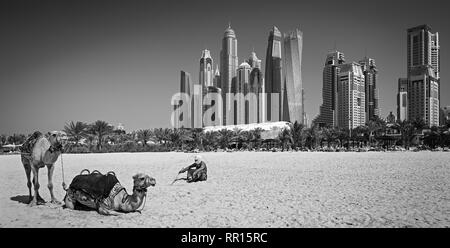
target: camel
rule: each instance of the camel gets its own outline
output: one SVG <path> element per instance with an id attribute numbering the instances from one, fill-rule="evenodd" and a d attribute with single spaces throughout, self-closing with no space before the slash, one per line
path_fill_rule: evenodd
<path id="1" fill-rule="evenodd" d="M 97 210 L 99 214 L 106 215 L 116 215 L 133 212 L 140 212 L 139 209 L 144 202 L 148 186 L 156 186 L 156 180 L 153 178 L 143 173 L 139 173 L 132 177 L 133 181 L 133 194 L 129 195 L 124 188 L 115 177 L 114 173 L 110 172 L 107 175 L 113 174 L 112 189 L 108 192 L 106 197 L 96 197 L 92 194 L 88 193 L 89 190 L 80 189 L 73 187 L 74 180 L 69 188 L 64 199 L 65 207 L 74 210 L 78 204 L 78 203 L 88 208 Z M 98 182 L 93 182 L 94 185 L 98 185 Z M 86 184 L 85 180 L 81 185 Z M 83 170 L 80 175 L 85 171 Z"/>
<path id="2" fill-rule="evenodd" d="M 47 186 L 50 192 L 51 198 L 51 203 L 60 204 L 60 203 L 55 197 L 53 191 L 53 184 L 52 180 L 54 169 L 54 165 L 62 151 L 61 134 L 56 131 L 50 132 L 44 136 L 39 131 L 35 131 L 26 141 L 21 148 L 21 161 L 25 170 L 27 178 L 27 186 L 29 190 L 29 206 L 34 206 L 41 202 L 45 202 L 39 194 L 39 190 L 40 186 L 39 181 L 39 169 L 46 166 L 48 171 L 48 182 Z M 31 187 L 31 179 L 30 181 L 31 171 L 33 174 L 34 196 L 32 196 Z"/>

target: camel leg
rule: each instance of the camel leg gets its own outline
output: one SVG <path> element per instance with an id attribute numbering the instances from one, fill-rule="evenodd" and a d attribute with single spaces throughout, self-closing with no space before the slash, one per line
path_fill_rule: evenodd
<path id="1" fill-rule="evenodd" d="M 24 168 L 26 173 L 27 179 L 27 186 L 29 190 L 29 204 L 32 200 L 32 196 L 31 187 L 32 186 L 31 179 L 31 167 L 28 161 L 26 161 L 22 160 Z"/>
<path id="2" fill-rule="evenodd" d="M 98 214 L 99 212 L 100 214 L 108 216 L 108 215 L 117 216 L 119 215 L 119 213 L 114 211 L 111 211 L 102 206 L 99 206 L 98 210 Z"/>
<path id="3" fill-rule="evenodd" d="M 52 164 L 48 165 L 47 164 L 48 174 L 48 185 L 47 185 L 50 192 L 51 198 L 51 203 L 57 204 L 61 204 L 55 197 L 53 191 L 53 184 L 52 180 L 54 169 L 54 165 Z"/>
<path id="4" fill-rule="evenodd" d="M 28 205 L 30 206 L 34 206 L 37 205 L 38 201 L 38 191 L 40 186 L 39 183 L 38 178 L 38 174 L 39 168 L 36 168 L 32 163 L 31 165 L 31 170 L 33 173 L 33 178 L 34 192 L 35 190 L 34 195 L 32 199 Z"/>

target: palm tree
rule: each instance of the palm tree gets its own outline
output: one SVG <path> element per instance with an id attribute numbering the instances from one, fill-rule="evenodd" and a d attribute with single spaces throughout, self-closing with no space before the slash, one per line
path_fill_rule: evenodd
<path id="1" fill-rule="evenodd" d="M 304 125 L 299 123 L 297 122 L 299 121 L 295 121 L 293 125 L 291 125 L 292 135 L 293 140 L 293 144 L 295 148 L 303 146 L 302 145 L 302 135 L 304 127 Z"/>
<path id="2" fill-rule="evenodd" d="M 162 128 L 155 128 L 153 131 L 153 133 L 155 140 L 161 144 L 162 144 L 165 139 L 164 134 L 165 136 L 164 131 L 164 129 Z"/>
<path id="3" fill-rule="evenodd" d="M 232 132 L 232 138 L 231 142 L 234 142 L 236 144 L 236 148 L 241 147 L 241 145 L 243 141 L 244 137 L 243 136 L 244 134 L 241 129 L 237 128 L 234 128 Z"/>
<path id="4" fill-rule="evenodd" d="M 0 136 L 0 145 L 2 146 L 6 144 L 7 140 L 7 135 L 3 134 L 1 135 Z"/>
<path id="5" fill-rule="evenodd" d="M 253 139 L 252 141 L 255 147 L 258 149 L 261 147 L 262 138 L 261 135 L 264 130 L 263 129 L 258 127 L 258 128 L 251 130 Z"/>
<path id="6" fill-rule="evenodd" d="M 336 128 L 335 133 L 336 131 L 336 138 L 339 142 L 339 145 L 342 147 L 345 140 L 347 140 L 348 141 L 347 144 L 349 148 L 349 129 L 343 128 Z"/>
<path id="7" fill-rule="evenodd" d="M 140 142 L 141 140 L 144 146 L 148 146 L 147 142 L 153 137 L 153 135 L 152 130 L 148 129 L 142 129 L 137 131 L 137 137 Z"/>
<path id="8" fill-rule="evenodd" d="M 281 132 L 279 134 L 277 138 L 280 142 L 282 146 L 282 151 L 283 151 L 287 148 L 285 147 L 293 143 L 293 140 L 291 130 L 288 128 L 283 128 Z"/>
<path id="9" fill-rule="evenodd" d="M 192 129 L 191 130 L 191 136 L 193 144 L 195 148 L 195 149 L 199 149 L 203 150 L 204 149 L 203 145 L 203 141 L 205 136 L 202 128 L 194 128 Z"/>
<path id="10" fill-rule="evenodd" d="M 71 122 L 65 125 L 63 130 L 67 133 L 69 140 L 75 142 L 74 146 L 78 146 L 80 140 L 86 138 L 88 131 L 89 125 L 83 122 L 78 121 L 76 122 L 71 121 Z"/>
<path id="11" fill-rule="evenodd" d="M 90 132 L 97 137 L 97 149 L 100 150 L 101 150 L 103 142 L 103 137 L 113 132 L 113 127 L 106 122 L 104 121 L 98 120 L 90 126 Z"/>
<path id="12" fill-rule="evenodd" d="M 368 136 L 369 145 L 372 146 L 372 143 L 376 132 L 382 129 L 382 128 L 379 122 L 372 120 L 371 120 L 366 124 L 366 128 Z"/>
<path id="13" fill-rule="evenodd" d="M 416 132 L 420 132 L 424 129 L 427 128 L 427 124 L 425 122 L 422 118 L 418 118 L 415 120 L 411 122 L 413 123 L 411 123 L 413 126 Z"/>
<path id="14" fill-rule="evenodd" d="M 26 138 L 24 134 L 15 134 L 14 132 L 14 134 L 10 136 L 7 138 L 7 142 L 10 144 L 17 144 L 15 145 L 21 144 L 25 142 Z"/>
<path id="15" fill-rule="evenodd" d="M 397 125 L 401 134 L 402 142 L 405 149 L 409 149 L 410 142 L 414 135 L 414 129 L 415 129 L 412 123 L 406 120 L 402 121 L 398 120 Z"/>
<path id="16" fill-rule="evenodd" d="M 215 131 L 205 132 L 204 143 L 203 142 L 205 149 L 210 150 L 211 150 L 216 148 L 219 140 L 219 133 Z"/>
<path id="17" fill-rule="evenodd" d="M 327 146 L 330 147 L 330 144 L 334 143 L 334 142 L 337 138 L 337 134 L 335 129 L 330 127 L 326 127 L 322 129 L 322 133 L 323 137 L 327 142 Z"/>
<path id="18" fill-rule="evenodd" d="M 224 149 L 228 147 L 233 138 L 233 131 L 227 129 L 223 129 L 219 131 L 219 144 L 222 149 Z"/>

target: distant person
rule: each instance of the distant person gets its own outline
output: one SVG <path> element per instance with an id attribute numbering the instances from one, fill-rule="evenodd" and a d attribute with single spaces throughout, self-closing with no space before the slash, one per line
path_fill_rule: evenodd
<path id="1" fill-rule="evenodd" d="M 186 179 L 188 183 L 193 182 L 202 181 L 206 181 L 207 179 L 207 168 L 205 163 L 200 155 L 196 155 L 194 158 L 194 163 L 179 171 L 179 173 L 183 173 L 187 171 L 187 177 Z"/>

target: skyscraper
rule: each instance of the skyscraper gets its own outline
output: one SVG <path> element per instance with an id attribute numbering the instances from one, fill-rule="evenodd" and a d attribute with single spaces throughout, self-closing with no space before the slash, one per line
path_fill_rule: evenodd
<path id="1" fill-rule="evenodd" d="M 407 103 L 408 119 L 412 121 L 418 119 L 423 119 L 428 126 L 439 126 L 440 88 L 439 69 L 440 53 L 440 48 L 439 44 L 438 33 L 433 34 L 430 27 L 426 25 L 421 25 L 407 30 L 407 76 L 408 80 L 407 95 L 408 99 Z"/>
<path id="2" fill-rule="evenodd" d="M 252 52 L 247 62 L 251 68 L 249 86 L 249 92 L 256 95 L 257 102 L 256 106 L 257 116 L 257 122 L 262 122 L 264 117 L 265 112 L 266 110 L 264 104 L 265 95 L 264 94 L 264 80 L 263 75 L 261 69 L 261 60 L 257 58 L 256 53 Z"/>
<path id="3" fill-rule="evenodd" d="M 284 73 L 285 79 L 283 83 L 285 93 L 282 99 L 283 105 L 283 120 L 294 123 L 296 121 L 301 124 L 304 124 L 303 115 L 303 90 L 301 69 L 302 61 L 302 47 L 303 43 L 302 36 L 302 31 L 296 30 L 288 34 L 286 34 L 284 38 Z"/>
<path id="4" fill-rule="evenodd" d="M 190 104 L 194 103 L 192 98 L 189 103 L 183 103 L 181 100 L 177 106 L 174 106 L 175 116 L 176 117 L 174 125 L 175 128 L 187 127 L 191 127 L 193 124 L 191 116 L 192 111 L 194 110 L 192 105 Z M 180 71 L 180 93 L 185 93 L 192 97 L 191 90 L 193 87 L 191 84 L 190 78 L 190 74 L 184 71 Z M 183 104 L 185 104 L 190 105 L 190 108 L 187 108 L 187 112 L 185 112 L 181 113 L 181 108 L 179 107 Z M 183 125 L 184 122 L 187 125 Z"/>
<path id="5" fill-rule="evenodd" d="M 266 102 L 267 104 L 267 120 L 273 121 L 276 120 L 282 120 L 282 111 L 280 111 L 282 108 L 281 102 L 282 70 L 282 37 L 280 32 L 275 25 L 269 34 L 266 56 L 265 79 L 265 91 L 267 94 Z M 272 111 L 272 102 L 276 99 L 272 99 L 270 93 L 276 93 L 280 94 L 277 105 L 278 107 L 278 116 L 274 117 Z"/>
<path id="6" fill-rule="evenodd" d="M 406 78 L 399 78 L 398 83 L 397 105 L 397 119 L 401 121 L 403 121 L 407 120 L 407 116 L 408 112 L 407 108 L 408 104 L 407 105 L 408 91 L 408 79 Z"/>
<path id="7" fill-rule="evenodd" d="M 237 71 L 237 78 L 235 86 L 232 93 L 236 93 L 235 97 L 236 101 L 235 100 L 234 114 L 235 124 L 239 125 L 240 124 L 244 124 L 249 123 L 248 119 L 248 115 L 250 111 L 256 111 L 253 113 L 257 113 L 257 109 L 251 109 L 252 106 L 257 106 L 257 101 L 245 101 L 244 97 L 249 93 L 250 87 L 250 77 L 251 67 L 247 62 L 242 62 Z M 236 94 L 237 93 L 242 93 L 240 94 Z"/>
<path id="8" fill-rule="evenodd" d="M 213 67 L 213 59 L 211 58 L 210 51 L 206 49 L 202 51 L 202 52 L 200 60 L 199 83 L 204 87 L 213 86 L 213 80 L 214 76 Z"/>
<path id="9" fill-rule="evenodd" d="M 228 124 L 228 120 L 226 120 L 226 113 L 230 111 L 231 105 L 229 104 L 232 96 L 228 93 L 231 93 L 232 84 L 236 81 L 236 74 L 238 65 L 237 46 L 237 41 L 235 33 L 230 24 L 226 30 L 225 30 L 223 39 L 222 40 L 222 49 L 220 53 L 220 66 L 221 74 L 220 72 L 221 82 L 221 87 L 224 101 L 223 105 L 224 109 L 223 113 L 224 117 L 223 122 L 225 125 Z"/>
<path id="10" fill-rule="evenodd" d="M 321 126 L 328 126 L 333 127 L 337 125 L 336 107 L 337 101 L 336 97 L 337 91 L 338 76 L 340 69 L 340 65 L 344 64 L 345 60 L 343 53 L 337 51 L 328 54 L 325 62 L 325 66 L 323 70 L 323 82 L 322 93 L 323 103 L 320 107 L 320 112 L 313 122 Z"/>
<path id="11" fill-rule="evenodd" d="M 221 81 L 220 72 L 218 67 L 216 64 L 216 68 L 214 76 L 213 85 L 214 87 L 221 88 Z"/>
<path id="12" fill-rule="evenodd" d="M 366 118 L 366 122 L 374 118 L 379 116 L 378 100 L 378 89 L 377 87 L 378 71 L 376 67 L 374 59 L 365 57 L 363 60 L 359 61 L 359 64 L 362 66 L 362 70 L 365 77 L 365 88 L 366 102 L 365 106 Z"/>
<path id="13" fill-rule="evenodd" d="M 343 128 L 349 128 L 353 129 L 359 126 L 365 125 L 366 121 L 365 110 L 365 81 L 363 72 L 360 64 L 353 62 L 354 63 L 344 64 L 339 66 L 340 68 L 337 86 L 337 115 L 338 127 Z"/>

